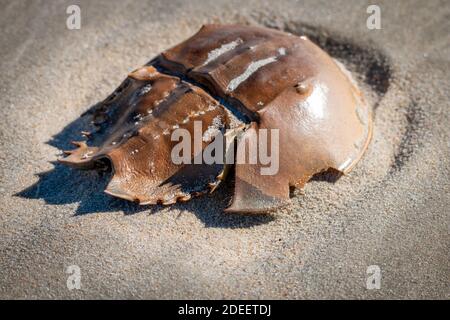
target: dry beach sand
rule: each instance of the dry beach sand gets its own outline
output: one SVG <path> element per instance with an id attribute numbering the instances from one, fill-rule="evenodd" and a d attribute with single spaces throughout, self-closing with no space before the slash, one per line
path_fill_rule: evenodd
<path id="1" fill-rule="evenodd" d="M 382 30 L 369 30 L 366 26 L 368 1 L 164 1 L 0 1 L 0 298 L 390 298 L 450 298 L 449 175 L 450 3 L 445 1 L 375 1 L 381 6 Z M 232 193 L 232 182 L 222 186 L 215 194 L 169 207 L 153 206 L 141 207 L 106 195 L 103 191 L 109 177 L 95 172 L 73 170 L 54 163 L 70 140 L 78 140 L 87 120 L 79 116 L 116 88 L 128 72 L 150 60 L 154 55 L 191 35 L 206 22 L 228 22 L 265 25 L 309 36 L 353 72 L 374 108 L 374 136 L 366 155 L 350 174 L 335 181 L 329 176 L 317 177 L 302 190 L 293 192 L 292 205 L 269 216 L 226 215 L 222 213 Z M 75 3 L 81 6 L 82 23 L 80 31 L 66 29 L 66 6 Z M 369 265 L 378 265 L 382 271 L 381 289 L 366 290 L 366 270 Z M 81 271 L 81 290 L 68 290 L 66 268 L 77 264 Z"/>

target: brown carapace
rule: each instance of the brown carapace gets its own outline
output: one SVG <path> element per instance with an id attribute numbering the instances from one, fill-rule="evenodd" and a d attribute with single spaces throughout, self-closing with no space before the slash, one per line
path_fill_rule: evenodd
<path id="1" fill-rule="evenodd" d="M 229 165 L 217 163 L 211 164 L 175 164 L 170 153 L 179 141 L 172 141 L 172 132 L 178 128 L 186 129 L 194 140 L 195 121 L 200 121 L 203 135 L 201 150 L 205 149 L 216 138 L 205 136 L 211 128 L 232 136 L 236 141 L 237 147 L 224 152 L 247 152 L 251 148 L 239 148 L 240 144 L 246 143 L 250 131 L 254 134 L 266 129 L 278 129 L 279 167 L 275 174 L 261 174 L 261 169 L 265 167 L 260 160 L 235 164 L 235 189 L 232 204 L 225 210 L 232 212 L 268 212 L 289 202 L 290 187 L 302 188 L 313 175 L 331 169 L 344 173 L 349 172 L 365 151 L 370 140 L 372 123 L 370 110 L 349 73 L 326 53 L 305 37 L 265 28 L 234 25 L 204 25 L 194 36 L 157 56 L 146 65 L 130 73 L 123 83 L 106 99 L 97 105 L 90 113 L 94 130 L 85 142 L 74 142 L 79 148 L 65 152 L 69 155 L 60 162 L 79 168 L 96 168 L 99 163 L 109 162 L 114 174 L 105 192 L 114 196 L 144 204 L 170 204 L 215 190 L 229 170 Z M 192 151 L 191 158 L 199 156 Z"/>

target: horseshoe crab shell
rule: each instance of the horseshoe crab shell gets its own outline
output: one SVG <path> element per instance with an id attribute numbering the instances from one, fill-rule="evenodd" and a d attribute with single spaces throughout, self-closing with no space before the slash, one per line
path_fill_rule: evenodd
<path id="1" fill-rule="evenodd" d="M 370 140 L 372 124 L 370 111 L 356 85 L 343 67 L 307 38 L 265 28 L 233 25 L 205 25 L 192 37 L 156 57 L 145 66 L 132 72 L 114 92 L 91 112 L 92 122 L 96 129 L 87 142 L 74 142 L 79 148 L 67 152 L 68 156 L 59 161 L 72 166 L 82 168 L 94 168 L 96 164 L 106 159 L 110 161 L 114 174 L 106 190 L 111 195 L 145 204 L 171 204 L 177 201 L 187 201 L 193 196 L 212 190 L 225 178 L 228 168 L 227 164 L 175 164 L 170 157 L 176 143 L 170 139 L 174 129 L 183 128 L 194 135 L 194 120 L 202 122 L 202 135 L 211 127 L 220 132 L 232 128 L 232 135 L 237 141 L 237 153 L 248 152 L 247 148 L 239 148 L 250 139 L 250 132 L 257 133 L 264 129 L 279 129 L 279 170 L 271 175 L 260 174 L 264 164 L 259 160 L 255 163 L 239 163 L 235 165 L 235 191 L 232 203 L 226 210 L 232 212 L 265 212 L 289 203 L 289 186 L 301 188 L 315 174 L 332 168 L 343 173 L 349 172 L 362 156 Z M 201 142 L 202 152 L 215 139 Z M 192 152 L 191 158 L 198 156 Z"/>

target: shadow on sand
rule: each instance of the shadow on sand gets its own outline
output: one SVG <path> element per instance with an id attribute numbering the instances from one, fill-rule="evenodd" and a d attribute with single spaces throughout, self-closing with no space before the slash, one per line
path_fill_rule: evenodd
<path id="1" fill-rule="evenodd" d="M 71 168 L 54 161 L 52 170 L 38 174 L 39 180 L 34 184 L 14 195 L 16 196 L 31 199 L 42 199 L 48 204 L 59 205 L 79 203 L 74 215 L 81 215 L 94 213 L 122 211 L 126 215 L 144 212 L 151 214 L 155 214 L 167 207 L 160 205 L 153 205 L 141 206 L 135 203 L 109 196 L 103 192 L 111 177 L 111 173 L 93 170 L 79 170 Z M 233 193 L 233 183 L 232 179 L 219 187 L 213 194 L 195 198 L 188 202 L 175 204 L 170 207 L 182 211 L 188 211 L 194 213 L 207 227 L 230 228 L 244 228 L 266 223 L 271 221 L 275 218 L 270 215 L 247 215 L 227 214 L 222 212 L 228 205 Z M 74 148 L 70 141 L 83 139 L 80 132 L 89 128 L 89 111 L 68 125 L 47 143 L 60 150 L 69 150 Z"/>

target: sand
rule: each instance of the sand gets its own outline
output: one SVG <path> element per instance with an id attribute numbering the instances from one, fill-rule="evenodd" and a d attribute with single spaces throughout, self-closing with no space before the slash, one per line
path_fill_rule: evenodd
<path id="1" fill-rule="evenodd" d="M 368 1 L 233 1 L 204 1 L 1 1 L 0 24 L 0 243 L 0 298 L 196 298 L 263 298 L 268 299 L 321 298 L 427 298 L 450 299 L 449 228 L 449 128 L 450 6 L 448 1 L 380 1 L 382 30 L 369 30 L 366 26 Z M 351 70 L 374 108 L 374 137 L 366 154 L 352 172 L 336 181 L 325 176 L 310 182 L 303 191 L 294 191 L 291 205 L 268 216 L 227 215 L 222 213 L 232 194 L 232 183 L 225 184 L 213 195 L 168 207 L 156 206 L 141 207 L 106 195 L 103 191 L 109 177 L 95 172 L 73 170 L 55 163 L 61 150 L 69 147 L 68 141 L 79 139 L 85 120 L 79 116 L 118 86 L 128 72 L 150 60 L 155 54 L 187 38 L 206 22 L 233 22 L 264 25 L 310 36 Z M 80 4 L 82 19 L 81 30 L 67 30 L 65 8 L 74 2 Z M 366 289 L 368 265 L 379 265 L 382 277 L 380 289 Z M 69 290 L 66 284 L 69 265 L 78 265 L 81 272 L 81 290 Z"/>

